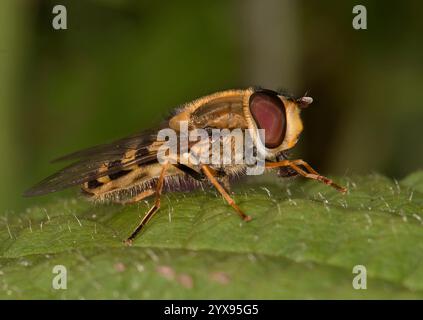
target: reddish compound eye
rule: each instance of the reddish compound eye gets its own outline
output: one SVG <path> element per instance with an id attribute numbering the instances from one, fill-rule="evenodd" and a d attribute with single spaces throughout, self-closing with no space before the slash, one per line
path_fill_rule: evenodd
<path id="1" fill-rule="evenodd" d="M 265 146 L 268 148 L 275 148 L 281 145 L 285 136 L 286 126 L 286 121 L 285 108 L 283 103 L 276 93 L 264 91 L 265 92 L 257 92 L 251 95 L 249 103 L 251 113 L 259 129 L 265 129 Z"/>

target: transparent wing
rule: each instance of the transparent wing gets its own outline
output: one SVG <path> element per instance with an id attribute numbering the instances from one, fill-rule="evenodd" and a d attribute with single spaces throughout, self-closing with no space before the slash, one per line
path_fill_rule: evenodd
<path id="1" fill-rule="evenodd" d="M 55 161 L 72 160 L 76 160 L 75 162 L 43 180 L 25 192 L 23 196 L 33 196 L 45 194 L 62 190 L 69 187 L 82 184 L 89 181 L 124 170 L 134 164 L 139 165 L 150 163 L 157 161 L 157 153 L 149 148 L 156 139 L 156 135 L 149 132 L 144 132 L 111 143 L 98 146 L 73 153 L 55 160 Z M 129 151 L 132 155 L 130 158 L 122 161 L 128 154 Z"/>
<path id="2" fill-rule="evenodd" d="M 99 145 L 71 153 L 53 160 L 52 163 L 86 158 L 108 157 L 112 157 L 114 156 L 119 158 L 120 156 L 129 150 L 138 148 L 140 146 L 150 143 L 155 140 L 156 135 L 154 131 L 143 131 L 143 132 L 126 137 L 118 140 L 111 143 Z"/>

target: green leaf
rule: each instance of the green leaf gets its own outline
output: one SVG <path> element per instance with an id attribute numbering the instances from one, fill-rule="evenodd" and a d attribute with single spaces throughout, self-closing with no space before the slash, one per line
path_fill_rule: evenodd
<path id="1" fill-rule="evenodd" d="M 46 299 L 155 298 L 197 299 L 202 298 L 276 299 L 281 298 L 347 298 L 423 298 L 423 172 L 418 172 L 399 182 L 377 175 L 334 179 L 349 188 L 348 194 L 342 195 L 322 184 L 311 181 L 272 178 L 240 183 L 235 189 L 234 198 L 241 208 L 254 218 L 250 223 L 242 222 L 229 206 L 213 191 L 168 194 L 163 197 L 162 207 L 131 247 L 125 247 L 121 242 L 131 232 L 150 205 L 144 202 L 130 206 L 92 204 L 80 198 L 59 198 L 46 206 L 29 208 L 25 213 L 0 216 L 0 298 Z M 353 289 L 353 267 L 361 264 L 367 269 L 367 290 Z M 52 281 L 57 275 L 52 271 L 55 265 L 63 265 L 67 271 L 67 290 L 53 290 Z"/>

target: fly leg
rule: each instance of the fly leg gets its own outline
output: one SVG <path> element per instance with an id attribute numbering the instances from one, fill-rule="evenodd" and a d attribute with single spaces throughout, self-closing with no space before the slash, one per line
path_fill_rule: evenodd
<path id="1" fill-rule="evenodd" d="M 232 208 L 237 212 L 244 221 L 250 221 L 251 217 L 247 215 L 238 207 L 234 201 L 226 191 L 224 187 L 218 182 L 214 175 L 214 170 L 208 166 L 206 165 L 202 165 L 201 168 L 204 173 L 207 177 L 208 179 L 215 187 Z"/>
<path id="2" fill-rule="evenodd" d="M 135 238 L 142 229 L 150 220 L 159 209 L 160 207 L 160 201 L 163 188 L 165 175 L 168 164 L 164 164 L 166 165 L 163 165 L 161 173 L 156 187 L 155 194 L 156 196 L 154 205 L 150 209 L 143 218 L 139 224 L 134 230 L 130 236 L 124 241 L 126 245 L 132 245 L 132 243 Z"/>
<path id="3" fill-rule="evenodd" d="M 304 177 L 320 181 L 327 185 L 328 185 L 334 188 L 338 191 L 342 193 L 346 193 L 347 189 L 335 183 L 330 179 L 321 175 L 317 172 L 306 162 L 300 159 L 296 160 L 285 160 L 277 162 L 266 162 L 266 168 L 289 167 L 297 172 Z M 300 166 L 304 167 L 307 171 L 304 170 L 299 167 Z"/>
<path id="4" fill-rule="evenodd" d="M 127 200 L 119 200 L 115 202 L 124 205 L 133 204 L 138 202 L 154 194 L 156 190 L 150 189 L 142 192 Z"/>

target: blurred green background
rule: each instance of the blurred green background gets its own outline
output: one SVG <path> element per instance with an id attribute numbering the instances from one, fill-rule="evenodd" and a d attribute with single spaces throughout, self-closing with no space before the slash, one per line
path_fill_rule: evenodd
<path id="1" fill-rule="evenodd" d="M 299 96 L 308 92 L 316 101 L 304 114 L 305 130 L 295 153 L 327 175 L 378 172 L 397 178 L 422 167 L 423 79 L 423 1 L 292 1 L 288 0 L 240 1 L 167 1 L 91 0 L 87 1 L 1 0 L 0 5 L 0 145 L 1 155 L 0 212 L 20 210 L 43 199 L 25 199 L 20 196 L 25 189 L 61 166 L 48 164 L 53 158 L 87 146 L 110 141 L 154 125 L 173 107 L 198 97 L 218 90 L 259 85 L 274 89 L 282 87 Z M 68 30 L 52 29 L 52 7 L 57 4 L 66 5 L 68 17 Z M 368 13 L 368 31 L 352 29 L 353 5 L 366 5 Z"/>

